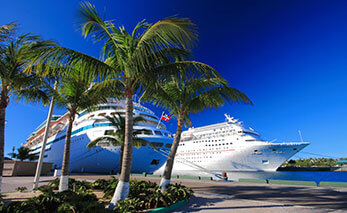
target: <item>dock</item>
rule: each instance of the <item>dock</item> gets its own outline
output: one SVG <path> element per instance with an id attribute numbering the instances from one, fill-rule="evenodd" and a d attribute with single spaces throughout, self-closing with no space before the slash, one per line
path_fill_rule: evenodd
<path id="1" fill-rule="evenodd" d="M 230 182 L 190 179 L 181 179 L 173 178 L 171 183 L 180 183 L 193 189 L 194 195 L 187 205 L 177 210 L 177 212 L 264 212 L 347 212 L 347 187 L 335 187 L 295 185 L 257 183 L 243 182 Z M 3 191 L 8 197 L 4 199 L 8 199 L 19 194 L 15 192 L 15 187 L 24 186 L 31 190 L 33 177 L 3 177 Z M 71 175 L 70 177 L 75 179 L 93 181 L 100 178 L 109 179 L 110 175 Z M 160 183 L 160 177 L 154 177 L 132 176 L 131 179 L 140 179 Z M 46 184 L 51 180 L 56 179 L 53 177 L 42 177 L 40 180 L 40 185 Z"/>

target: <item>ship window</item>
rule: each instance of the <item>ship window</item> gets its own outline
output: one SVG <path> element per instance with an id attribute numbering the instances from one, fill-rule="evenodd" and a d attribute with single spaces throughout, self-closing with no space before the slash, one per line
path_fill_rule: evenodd
<path id="1" fill-rule="evenodd" d="M 162 136 L 163 135 L 161 131 L 156 130 L 154 131 L 156 135 L 161 135 Z"/>
<path id="2" fill-rule="evenodd" d="M 98 116 L 105 116 L 107 114 L 105 113 L 102 113 L 98 114 Z"/>
<path id="3" fill-rule="evenodd" d="M 269 164 L 269 161 L 267 160 L 262 160 L 262 163 L 265 164 Z"/>
<path id="4" fill-rule="evenodd" d="M 158 159 L 153 159 L 151 163 L 149 164 L 152 165 L 158 165 L 160 160 Z"/>
<path id="5" fill-rule="evenodd" d="M 168 143 L 164 146 L 167 148 L 171 148 L 171 145 L 173 144 Z M 181 145 L 183 144 L 178 144 Z"/>
<path id="6" fill-rule="evenodd" d="M 254 152 L 258 152 L 258 150 L 254 150 Z"/>
<path id="7" fill-rule="evenodd" d="M 293 148 L 293 150 L 297 150 L 297 148 Z"/>
<path id="8" fill-rule="evenodd" d="M 112 135 L 110 134 L 114 132 L 114 130 L 105 130 L 104 136 L 105 135 Z"/>
<path id="9" fill-rule="evenodd" d="M 163 145 L 163 143 L 157 142 L 152 142 L 151 144 L 155 146 L 156 147 L 162 147 Z"/>
<path id="10" fill-rule="evenodd" d="M 144 130 L 143 133 L 143 134 L 148 135 L 153 135 L 152 131 L 148 130 Z"/>
<path id="11" fill-rule="evenodd" d="M 276 149 L 272 149 L 272 151 L 276 151 Z"/>

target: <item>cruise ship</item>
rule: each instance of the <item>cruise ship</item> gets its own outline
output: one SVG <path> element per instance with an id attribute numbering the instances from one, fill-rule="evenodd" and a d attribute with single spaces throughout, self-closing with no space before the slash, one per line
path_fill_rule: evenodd
<path id="1" fill-rule="evenodd" d="M 119 114 L 125 117 L 125 100 L 119 100 L 109 99 L 107 103 L 96 106 L 93 110 L 86 110 L 81 112 L 75 119 L 72 130 L 71 145 L 70 168 L 70 172 L 81 173 L 87 172 L 90 173 L 115 173 L 118 171 L 120 155 L 120 147 L 104 143 L 101 145 L 89 150 L 86 147 L 90 141 L 116 130 L 104 116 L 110 116 Z M 141 130 L 137 136 L 146 140 L 153 145 L 144 144 L 139 148 L 133 148 L 133 156 L 132 173 L 142 173 L 144 172 L 151 173 L 164 164 L 167 158 L 162 152 L 169 152 L 173 139 L 170 134 L 166 129 L 165 125 L 159 122 L 159 118 L 149 109 L 136 102 L 133 102 L 134 106 L 133 117 L 142 116 L 146 120 L 135 125 L 133 130 Z M 68 112 L 61 116 L 52 116 L 48 139 L 44 156 L 44 162 L 53 162 L 53 169 L 61 169 L 63 156 L 66 132 L 68 121 Z M 30 148 L 34 154 L 39 154 L 43 140 L 46 121 L 41 123 L 29 137 L 23 146 Z"/>
<path id="2" fill-rule="evenodd" d="M 272 172 L 276 170 L 281 164 L 307 146 L 309 142 L 277 143 L 269 142 L 262 140 L 259 134 L 251 128 L 247 128 L 238 120 L 226 114 L 226 122 L 195 128 L 190 128 L 186 131 L 182 132 L 181 140 L 176 155 L 172 175 L 184 175 L 217 176 L 224 172 L 228 173 L 239 172 L 248 172 L 259 171 Z M 155 172 L 157 174 L 162 174 L 164 166 Z"/>

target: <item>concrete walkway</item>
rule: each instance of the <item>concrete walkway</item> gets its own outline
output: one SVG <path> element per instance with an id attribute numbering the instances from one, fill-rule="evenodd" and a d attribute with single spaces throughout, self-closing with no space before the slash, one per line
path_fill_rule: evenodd
<path id="1" fill-rule="evenodd" d="M 260 201 L 244 199 L 238 199 L 231 196 L 218 194 L 195 193 L 187 205 L 175 210 L 174 212 L 191 212 L 220 213 L 237 212 L 274 213 L 315 213 L 338 212 L 345 212 L 344 210 L 324 209 L 314 207 L 306 206 L 299 206 L 291 204 L 277 203 L 265 201 Z"/>
<path id="2" fill-rule="evenodd" d="M 310 212 L 347 212 L 347 188 L 335 188 L 319 187 L 301 186 L 251 183 L 207 181 L 180 179 L 173 179 L 171 183 L 180 183 L 193 189 L 195 193 L 187 205 L 175 212 L 255 212 Z M 3 192 L 15 192 L 17 187 L 24 186 L 31 190 L 34 177 L 4 177 L 2 187 Z M 71 178 L 82 180 L 88 180 L 92 181 L 101 178 L 107 179 L 111 176 L 103 175 L 96 175 L 82 176 L 72 175 Z M 160 178 L 146 177 L 132 177 L 132 179 L 141 179 L 158 183 L 160 182 Z M 53 177 L 42 177 L 40 180 L 40 185 L 46 184 L 51 180 L 56 179 Z"/>

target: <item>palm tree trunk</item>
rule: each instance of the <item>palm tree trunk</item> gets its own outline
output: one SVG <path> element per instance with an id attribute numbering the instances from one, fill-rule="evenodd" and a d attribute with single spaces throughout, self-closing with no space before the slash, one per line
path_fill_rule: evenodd
<path id="1" fill-rule="evenodd" d="M 67 128 L 65 141 L 64 154 L 63 158 L 61 176 L 59 186 L 59 192 L 65 191 L 68 190 L 69 170 L 70 151 L 71 137 L 72 129 L 74 118 L 74 113 L 70 113 L 69 119 L 69 123 Z"/>
<path id="2" fill-rule="evenodd" d="M 1 86 L 0 105 L 0 193 L 1 191 L 2 180 L 4 161 L 4 154 L 5 136 L 5 126 L 6 120 L 5 115 L 6 109 L 8 105 L 8 97 L 7 86 L 3 81 Z"/>
<path id="3" fill-rule="evenodd" d="M 51 119 L 54 107 L 54 97 L 52 97 L 51 100 L 49 108 L 49 110 L 46 122 L 46 128 L 44 133 L 44 137 L 39 157 L 37 164 L 34 181 L 33 188 L 34 189 L 38 188 L 39 181 L 41 173 L 43 161 L 45 150 L 49 132 L 51 121 Z M 55 87 L 56 89 L 57 82 L 55 83 Z"/>
<path id="4" fill-rule="evenodd" d="M 120 176 L 122 168 L 123 157 L 124 149 L 124 145 L 125 144 L 121 145 L 120 152 L 120 157 L 119 170 L 118 169 L 119 176 Z"/>
<path id="5" fill-rule="evenodd" d="M 166 185 L 171 183 L 170 182 L 171 176 L 174 163 L 174 160 L 177 150 L 181 136 L 182 129 L 183 125 L 183 120 L 184 118 L 183 113 L 180 113 L 178 118 L 176 134 L 172 145 L 170 151 L 165 167 L 164 171 L 163 176 L 160 183 L 161 190 L 163 193 L 166 189 Z"/>
<path id="6" fill-rule="evenodd" d="M 4 158 L 4 151 L 5 133 L 5 112 L 6 108 L 1 107 L 0 110 L 0 191 L 1 193 L 2 176 L 3 172 Z"/>
<path id="7" fill-rule="evenodd" d="M 123 200 L 128 197 L 129 191 L 129 185 L 130 175 L 132 163 L 133 141 L 133 105 L 132 98 L 133 94 L 131 89 L 130 88 L 126 88 L 125 92 L 126 98 L 125 131 L 125 135 L 124 148 L 122 164 L 120 178 L 113 197 L 109 205 L 109 209 L 113 209 L 119 200 Z"/>

